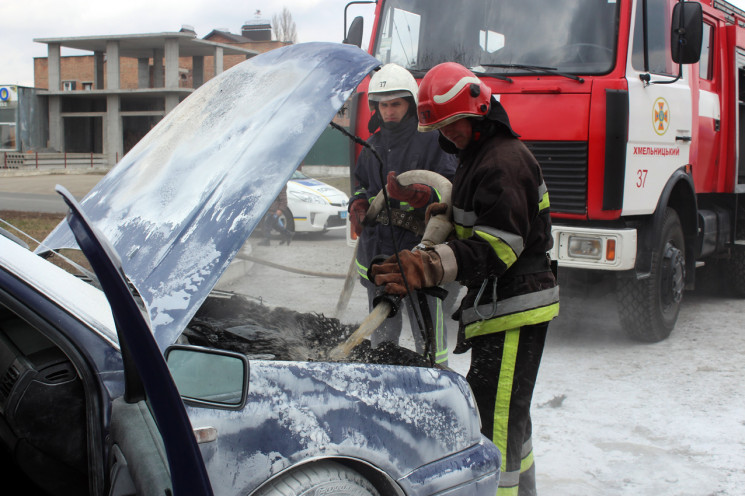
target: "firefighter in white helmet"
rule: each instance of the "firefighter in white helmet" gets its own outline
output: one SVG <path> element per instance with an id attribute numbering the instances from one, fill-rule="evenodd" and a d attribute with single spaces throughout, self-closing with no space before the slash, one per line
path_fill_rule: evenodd
<path id="1" fill-rule="evenodd" d="M 368 92 L 368 102 L 372 113 L 368 126 L 372 134 L 368 142 L 382 158 L 382 166 L 371 151 L 365 148 L 360 154 L 355 170 L 356 186 L 349 205 L 351 227 L 358 236 L 357 265 L 362 284 L 368 290 L 370 311 L 376 294 L 375 285 L 368 280 L 367 272 L 372 259 L 377 256 L 394 254 L 396 249 L 411 249 L 420 242 L 424 229 L 424 216 L 428 204 L 440 201 L 439 192 L 428 186 L 401 187 L 397 182 L 388 188 L 392 219 L 387 219 L 387 210 L 383 208 L 376 223 L 366 226 L 362 223 L 370 203 L 381 191 L 389 174 L 396 175 L 414 169 L 432 170 L 451 180 L 455 171 L 455 159 L 438 146 L 438 133 L 417 133 L 416 101 L 418 88 L 415 78 L 404 68 L 395 64 L 386 64 L 371 77 Z M 435 362 L 447 364 L 447 336 L 441 299 L 427 296 L 434 328 Z M 386 319 L 370 338 L 372 346 L 377 347 L 384 342 L 398 343 L 402 325 L 401 311 Z M 409 298 L 401 302 L 406 307 L 418 352 L 423 353 L 425 343 Z"/>
<path id="2" fill-rule="evenodd" d="M 430 250 L 403 251 L 398 254 L 409 287 L 413 290 L 457 280 L 468 289 L 458 310 L 459 328 L 457 354 L 471 348 L 471 364 L 467 379 L 474 393 L 482 422 L 482 432 L 498 446 L 503 456 L 497 496 L 533 496 L 536 492 L 532 446 L 531 401 L 549 323 L 559 312 L 559 292 L 552 264 L 547 253 L 552 246 L 548 193 L 539 163 L 511 127 L 506 111 L 487 86 L 468 69 L 457 63 L 448 62 L 433 67 L 423 78 L 419 91 L 418 115 L 421 131 L 439 130 L 441 146 L 458 156 L 459 162 L 452 189 L 452 217 L 457 237 Z M 392 294 L 405 294 L 398 262 L 392 257 L 372 269 L 373 280 Z M 429 211 L 442 210 L 441 205 L 432 205 Z"/>

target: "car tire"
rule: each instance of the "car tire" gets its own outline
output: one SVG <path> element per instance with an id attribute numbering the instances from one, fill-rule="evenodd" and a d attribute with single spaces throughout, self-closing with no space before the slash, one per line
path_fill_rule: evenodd
<path id="1" fill-rule="evenodd" d="M 292 214 L 288 207 L 282 208 L 282 215 L 280 216 L 280 220 L 288 231 L 294 234 L 295 230 L 294 219 Z"/>
<path id="2" fill-rule="evenodd" d="M 296 496 L 308 494 L 332 494 L 342 496 L 381 496 L 371 483 L 360 474 L 352 469 L 338 463 L 330 461 L 324 461 L 300 466 L 282 475 L 255 493 L 255 496 Z"/>
<path id="3" fill-rule="evenodd" d="M 651 343 L 659 342 L 667 338 L 673 329 L 677 320 L 685 284 L 685 253 L 684 236 L 679 217 L 675 210 L 667 208 L 663 219 L 659 243 L 652 255 L 651 273 L 648 278 L 638 280 L 635 276 L 618 278 L 618 305 L 621 323 L 626 334 L 633 340 Z"/>

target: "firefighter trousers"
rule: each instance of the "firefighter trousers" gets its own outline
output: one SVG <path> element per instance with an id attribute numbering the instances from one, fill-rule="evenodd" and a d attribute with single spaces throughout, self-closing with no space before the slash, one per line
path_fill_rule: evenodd
<path id="1" fill-rule="evenodd" d="M 532 446 L 532 427 L 530 415 L 530 405 L 545 342 L 548 326 L 548 322 L 472 338 L 471 365 L 467 379 L 474 393 L 482 423 L 482 433 L 493 441 L 502 454 L 502 462 L 498 496 L 532 496 L 536 494 L 535 475 Z"/>

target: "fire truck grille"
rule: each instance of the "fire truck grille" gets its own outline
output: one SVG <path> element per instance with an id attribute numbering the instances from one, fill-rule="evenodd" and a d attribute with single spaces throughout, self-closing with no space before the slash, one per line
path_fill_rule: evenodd
<path id="1" fill-rule="evenodd" d="M 540 163 L 549 194 L 551 212 L 586 214 L 587 194 L 587 142 L 525 141 L 526 144 Z"/>

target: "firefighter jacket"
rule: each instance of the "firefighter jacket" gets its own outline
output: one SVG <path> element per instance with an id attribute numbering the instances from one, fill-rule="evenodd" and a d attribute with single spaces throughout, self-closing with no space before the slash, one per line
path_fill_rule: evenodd
<path id="1" fill-rule="evenodd" d="M 454 178 L 452 195 L 453 217 L 457 239 L 447 243 L 453 252 L 457 263 L 456 279 L 468 288 L 456 315 L 467 338 L 549 321 L 558 314 L 558 287 L 547 252 L 553 246 L 548 194 L 538 161 L 521 141 L 505 132 L 498 131 L 473 143 L 459 154 L 460 162 Z"/>
<path id="2" fill-rule="evenodd" d="M 397 175 L 410 170 L 422 169 L 434 171 L 451 180 L 455 171 L 456 159 L 450 154 L 444 152 L 438 145 L 438 132 L 421 133 L 417 131 L 417 120 L 415 116 L 408 116 L 394 129 L 382 128 L 368 139 L 368 143 L 377 151 L 383 162 L 382 167 L 372 152 L 365 147 L 360 154 L 354 174 L 357 184 L 349 205 L 360 199 L 371 202 L 384 186 L 389 171 L 395 171 Z M 420 242 L 422 233 L 418 234 L 402 227 L 391 226 L 378 223 L 365 227 L 358 241 L 357 268 L 361 277 L 366 281 L 370 261 L 377 255 L 393 255 L 395 248 L 399 250 L 412 248 Z M 390 198 L 390 206 L 395 217 L 397 212 L 413 216 L 423 225 L 426 208 L 414 209 L 405 203 Z M 439 192 L 433 191 L 431 201 L 440 201 Z"/>

